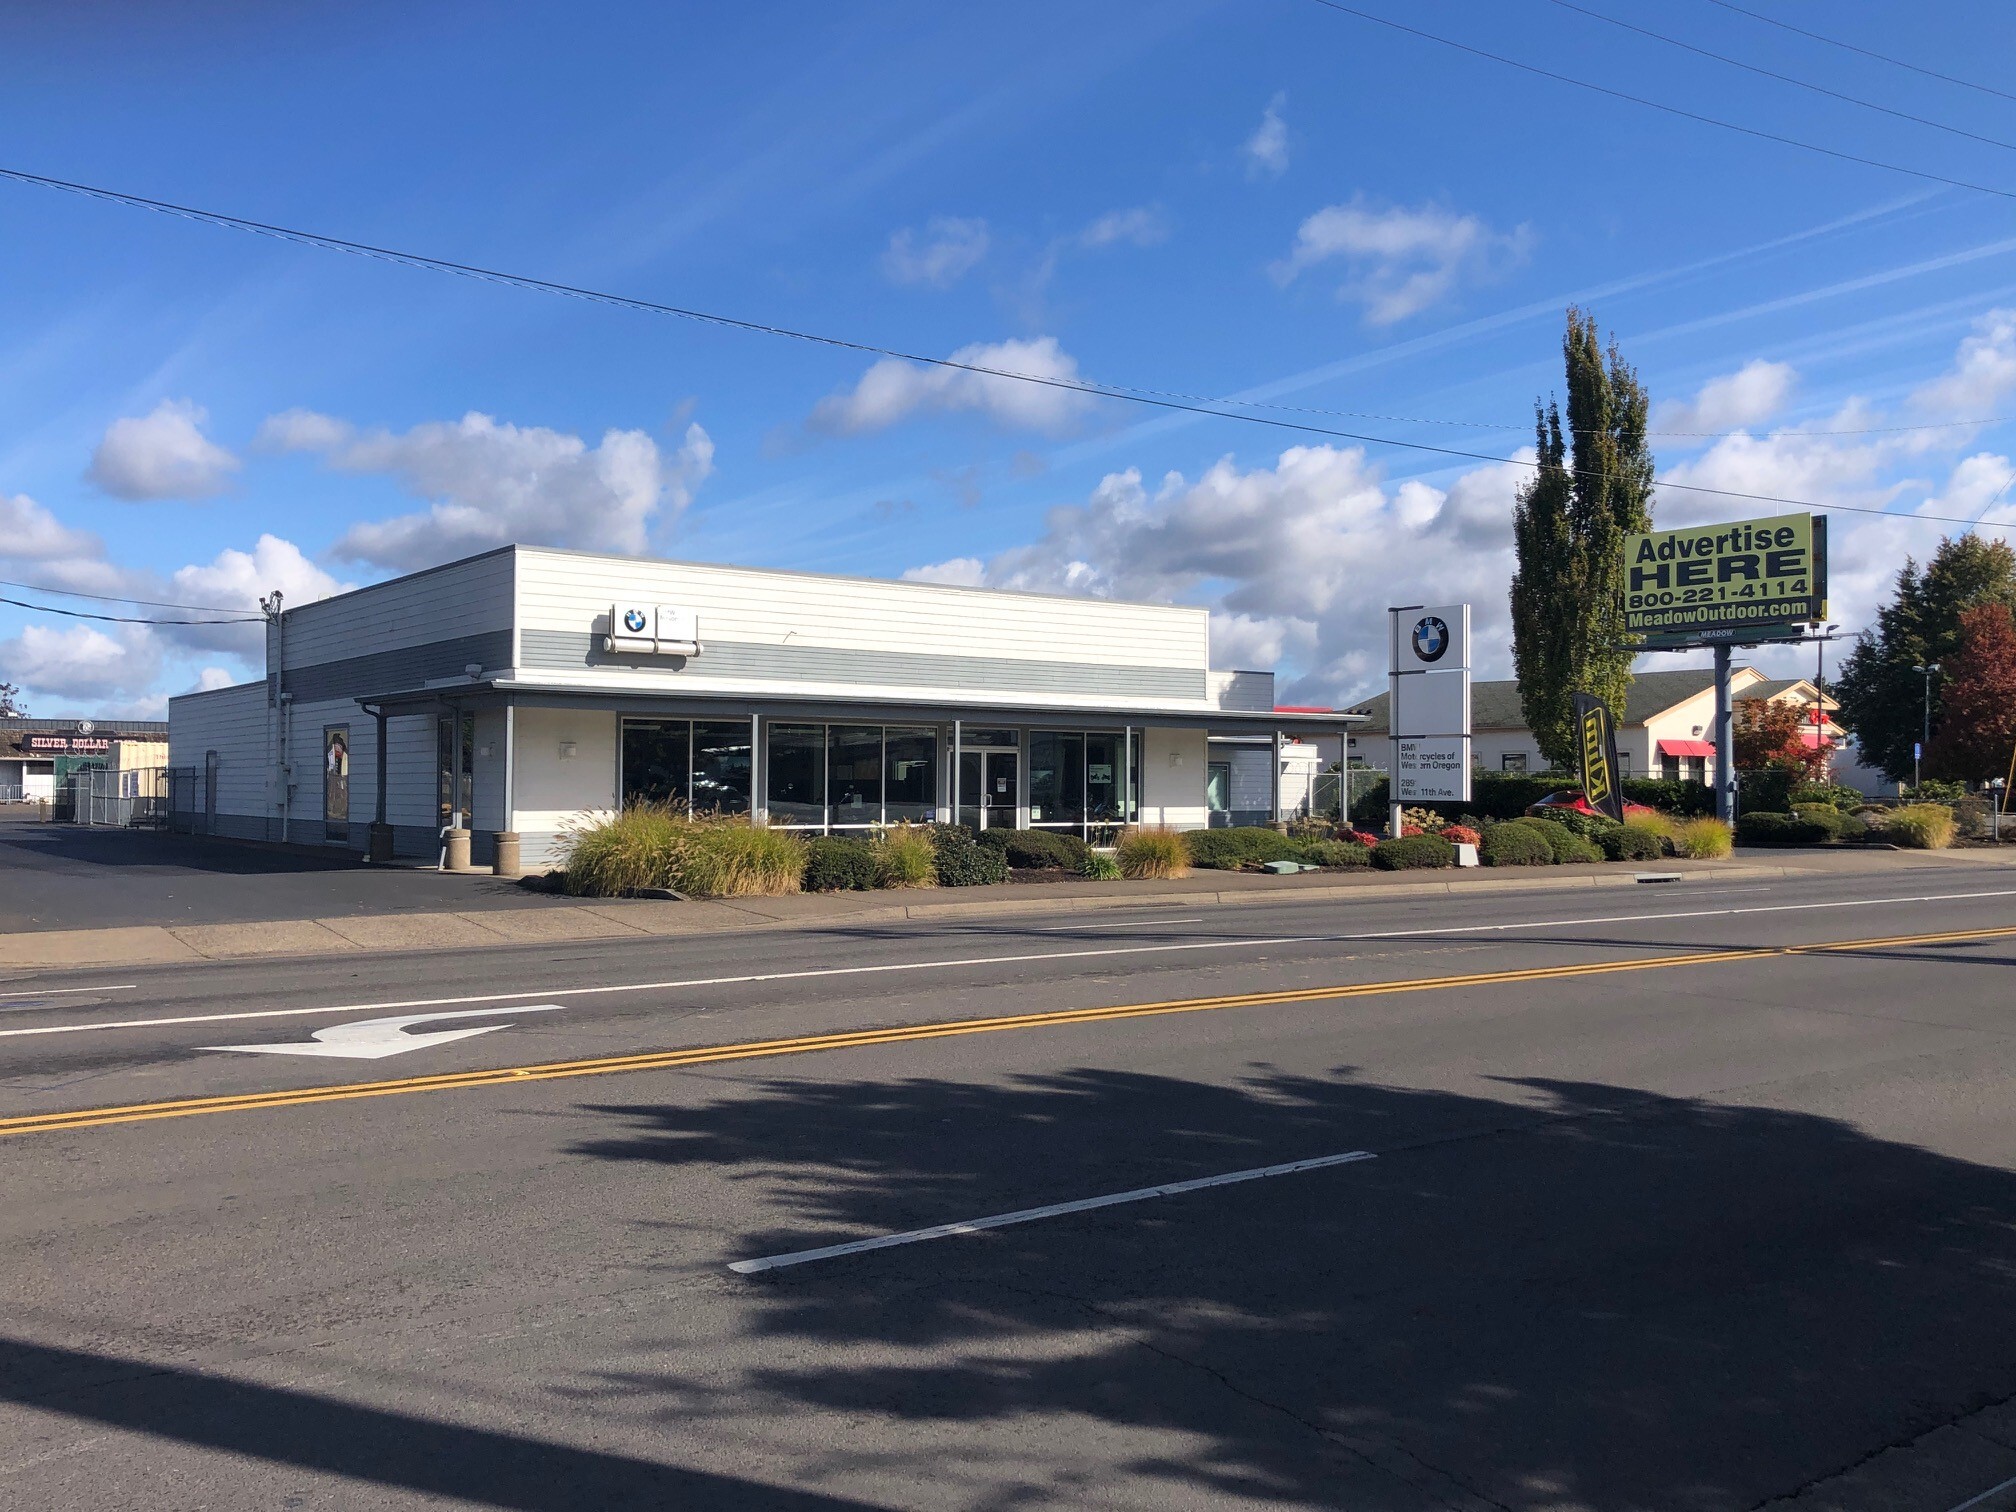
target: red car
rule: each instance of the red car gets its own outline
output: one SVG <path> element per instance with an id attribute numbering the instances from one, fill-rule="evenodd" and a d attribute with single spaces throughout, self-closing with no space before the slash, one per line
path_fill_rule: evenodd
<path id="1" fill-rule="evenodd" d="M 1590 804 L 1582 789 L 1568 789 L 1556 792 L 1529 806 L 1527 814 L 1544 817 L 1549 810 L 1568 809 L 1591 815 L 1602 814 L 1601 810 Z M 1654 814 L 1657 810 L 1625 799 L 1622 810 L 1626 814 Z"/>

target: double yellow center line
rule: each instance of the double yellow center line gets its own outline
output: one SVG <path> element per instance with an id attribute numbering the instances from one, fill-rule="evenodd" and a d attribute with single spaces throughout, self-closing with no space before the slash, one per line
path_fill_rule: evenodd
<path id="1" fill-rule="evenodd" d="M 1395 980 L 939 1022 L 368 1082 L 83 1109 L 0 1119 L 0 1135 L 42 1133 L 219 1113 L 243 1112 L 376 1097 L 499 1086 L 549 1080 L 659 1070 L 997 1032 L 1111 1022 L 1140 1017 L 1498 985 L 1758 960 L 1808 954 L 1845 953 L 2016 936 L 2016 927 L 2009 927 L 1674 955 L 1622 961 Z"/>

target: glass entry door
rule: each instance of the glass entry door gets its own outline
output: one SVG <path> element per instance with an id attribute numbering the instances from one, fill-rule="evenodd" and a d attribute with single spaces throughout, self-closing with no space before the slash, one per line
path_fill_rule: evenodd
<path id="1" fill-rule="evenodd" d="M 1018 815 L 1019 785 L 1019 752 L 1011 750 L 967 750 L 960 753 L 958 822 L 973 828 L 1015 828 Z"/>

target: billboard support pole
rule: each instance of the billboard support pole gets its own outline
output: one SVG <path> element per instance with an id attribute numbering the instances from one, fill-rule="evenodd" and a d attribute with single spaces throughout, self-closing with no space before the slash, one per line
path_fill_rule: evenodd
<path id="1" fill-rule="evenodd" d="M 1735 769 L 1732 686 L 1732 647 L 1725 642 L 1714 647 L 1714 691 L 1715 781 L 1716 817 L 1733 826 L 1736 819 L 1737 786 Z"/>

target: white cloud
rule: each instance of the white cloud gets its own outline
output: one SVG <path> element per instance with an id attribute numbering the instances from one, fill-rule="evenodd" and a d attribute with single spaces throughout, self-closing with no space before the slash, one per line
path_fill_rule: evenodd
<path id="1" fill-rule="evenodd" d="M 1360 194 L 1347 204 L 1329 206 L 1304 219 L 1289 255 L 1272 266 L 1273 276 L 1284 286 L 1312 268 L 1338 259 L 1350 270 L 1339 294 L 1363 304 L 1369 324 L 1390 325 L 1444 300 L 1461 285 L 1488 281 L 1524 261 L 1535 239 L 1529 227 L 1522 225 L 1509 232 L 1496 232 L 1481 219 L 1434 205 L 1377 207 Z"/>
<path id="2" fill-rule="evenodd" d="M 27 692 L 61 702 L 89 702 L 144 694 L 161 671 L 161 651 L 150 630 L 140 626 L 121 626 L 114 634 L 83 624 L 60 628 L 30 623 L 17 635 L 0 643 L 0 681 L 16 682 Z"/>
<path id="3" fill-rule="evenodd" d="M 225 668 L 216 666 L 206 666 L 201 669 L 196 686 L 190 691 L 205 692 L 238 685 L 243 679 Z"/>
<path id="4" fill-rule="evenodd" d="M 1911 397 L 1915 408 L 1949 419 L 1976 419 L 1992 417 L 1995 407 L 2016 388 L 2016 310 L 1996 309 L 1977 319 L 1974 332 L 1961 343 L 1952 370 L 1917 389 Z"/>
<path id="5" fill-rule="evenodd" d="M 207 564 L 191 564 L 176 570 L 170 577 L 168 597 L 180 602 L 257 614 L 260 598 L 276 590 L 282 594 L 284 606 L 291 608 L 340 593 L 355 585 L 341 582 L 308 559 L 293 542 L 262 533 L 251 551 L 224 549 Z M 226 651 L 252 659 L 262 657 L 263 626 L 257 622 L 205 626 L 163 626 L 163 634 L 187 647 Z"/>
<path id="6" fill-rule="evenodd" d="M 1506 588 L 1511 566 L 1510 515 L 1513 489 L 1531 470 L 1509 462 L 1471 471 L 1445 491 L 1414 481 L 1389 489 L 1359 449 L 1310 446 L 1283 451 L 1273 465 L 1244 470 L 1227 457 L 1193 480 L 1173 472 L 1151 488 L 1134 468 L 1104 477 L 1085 503 L 1053 509 L 1042 538 L 987 560 L 957 559 L 911 574 L 1000 586 L 1153 601 L 1203 602 L 1213 609 L 1213 661 L 1264 667 L 1291 660 L 1303 674 L 1283 690 L 1289 702 L 1334 702 L 1369 685 L 1385 668 L 1383 608 L 1387 603 L 1468 598 L 1475 606 L 1475 634 L 1489 674 L 1510 659 Z"/>
<path id="7" fill-rule="evenodd" d="M 1249 177 L 1279 177 L 1289 166 L 1289 149 L 1287 129 L 1281 112 L 1285 104 L 1285 93 L 1277 93 L 1266 107 L 1259 125 L 1243 145 Z"/>
<path id="8" fill-rule="evenodd" d="M 985 565 L 978 557 L 960 557 L 908 569 L 902 575 L 903 580 L 945 585 L 975 587 L 984 585 L 986 580 Z"/>
<path id="9" fill-rule="evenodd" d="M 984 259 L 992 242 L 986 220 L 979 218 L 934 217 L 928 224 L 921 238 L 909 227 L 894 232 L 882 257 L 883 272 L 894 284 L 919 285 L 942 289 L 951 286 Z"/>
<path id="10" fill-rule="evenodd" d="M 1004 428 L 1062 432 L 1092 407 L 1093 397 L 1082 392 L 954 368 L 930 367 L 886 357 L 869 368 L 851 390 L 826 397 L 813 409 L 810 423 L 816 429 L 843 435 L 883 429 L 922 411 L 979 413 Z M 951 362 L 1064 382 L 1081 381 L 1076 362 L 1051 336 L 1027 340 L 1011 339 L 995 344 L 973 344 L 952 353 Z"/>
<path id="11" fill-rule="evenodd" d="M 1656 407 L 1650 423 L 1655 430 L 1671 433 L 1710 433 L 1757 426 L 1783 411 L 1795 386 L 1797 372 L 1787 363 L 1758 360 L 1750 361 L 1737 371 L 1708 380 L 1690 401 L 1670 401 Z"/>
<path id="12" fill-rule="evenodd" d="M 682 512 L 713 467 L 714 443 L 701 425 L 689 423 L 679 450 L 668 459 L 648 434 L 638 430 L 610 430 L 591 448 L 581 437 L 541 427 L 519 427 L 473 411 L 456 422 L 427 422 L 402 433 L 360 432 L 331 417 L 296 410 L 274 417 L 261 432 L 275 445 L 320 452 L 339 471 L 387 475 L 431 505 L 426 511 L 353 526 L 335 545 L 336 556 L 409 570 L 513 542 L 635 553 L 645 551 L 652 527 Z"/>
<path id="13" fill-rule="evenodd" d="M 297 406 L 272 416 L 263 422 L 254 439 L 254 448 L 270 451 L 328 451 L 343 445 L 355 434 L 355 428 L 345 421 Z"/>
<path id="14" fill-rule="evenodd" d="M 68 558 L 94 558 L 103 554 L 103 543 L 92 533 L 72 529 L 61 524 L 50 511 L 26 495 L 0 495 L 0 557 L 12 561 L 48 562 Z"/>
<path id="15" fill-rule="evenodd" d="M 1092 221 L 1078 236 L 1079 244 L 1090 251 L 1124 244 L 1143 248 L 1157 245 L 1166 240 L 1169 233 L 1168 219 L 1158 206 L 1138 206 L 1109 212 Z"/>
<path id="16" fill-rule="evenodd" d="M 164 400 L 147 416 L 115 419 L 96 449 L 86 477 L 107 493 L 126 500 L 202 499 L 223 491 L 240 465 L 237 458 L 201 433 L 207 412 L 187 401 Z"/>

